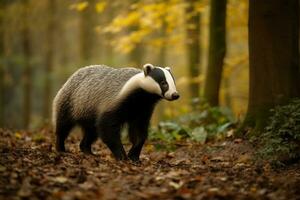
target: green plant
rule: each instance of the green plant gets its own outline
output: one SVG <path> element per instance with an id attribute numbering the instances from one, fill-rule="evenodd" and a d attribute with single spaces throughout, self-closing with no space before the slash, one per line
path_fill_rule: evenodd
<path id="1" fill-rule="evenodd" d="M 270 118 L 270 124 L 265 128 L 266 132 L 262 134 L 262 146 L 258 154 L 275 164 L 285 164 L 299 160 L 300 156 L 300 99 L 297 99 L 284 106 L 279 106 L 272 110 L 272 115 Z"/>
<path id="2" fill-rule="evenodd" d="M 169 142 L 182 140 L 183 139 L 188 139 L 202 143 L 212 140 L 223 138 L 228 129 L 234 124 L 233 121 L 234 121 L 231 113 L 228 109 L 217 107 L 211 107 L 205 106 L 200 109 L 196 111 L 181 116 L 171 121 L 164 121 L 159 123 L 157 127 L 153 128 L 150 132 L 150 139 L 155 140 L 160 140 Z"/>

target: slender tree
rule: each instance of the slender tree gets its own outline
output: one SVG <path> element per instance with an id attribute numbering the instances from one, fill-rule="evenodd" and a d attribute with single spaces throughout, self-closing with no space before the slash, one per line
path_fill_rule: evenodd
<path id="1" fill-rule="evenodd" d="M 186 19 L 187 45 L 188 67 L 191 80 L 190 88 L 191 98 L 195 98 L 199 97 L 199 85 L 198 81 L 196 81 L 199 76 L 201 72 L 200 67 L 201 56 L 200 37 L 201 32 L 200 28 L 200 24 L 201 14 L 196 10 L 195 5 L 200 0 L 186 0 L 187 4 L 186 11 Z"/>
<path id="2" fill-rule="evenodd" d="M 286 103 L 291 99 L 300 96 L 300 79 L 299 56 L 299 11 L 298 0 L 251 0 L 249 3 L 249 45 L 250 67 L 250 85 L 248 111 L 244 122 L 243 127 L 255 127 L 253 133 L 257 133 L 266 125 L 269 114 L 269 110 L 275 106 Z"/>
<path id="3" fill-rule="evenodd" d="M 4 44 L 3 23 L 3 15 L 0 15 L 0 127 L 3 127 L 4 125 L 4 96 L 5 92 L 4 77 Z M 0 5 L 1 7 L 1 3 Z"/>
<path id="4" fill-rule="evenodd" d="M 0 127 L 3 127 L 4 125 L 4 107 L 5 109 L 4 100 L 5 89 L 4 76 L 4 12 L 4 5 L 5 7 L 4 1 L 2 2 L 1 0 L 0 5 Z"/>
<path id="5" fill-rule="evenodd" d="M 232 108 L 232 102 L 230 88 L 230 77 L 224 77 L 223 79 L 225 94 L 224 93 L 225 97 L 225 105 L 230 108 Z"/>
<path id="6" fill-rule="evenodd" d="M 55 23 L 55 7 L 56 1 L 54 0 L 48 0 L 47 3 L 47 13 L 48 13 L 46 33 L 47 34 L 46 41 L 46 46 L 45 65 L 45 69 L 44 96 L 43 115 L 44 119 L 48 119 L 50 117 L 50 113 L 52 98 L 52 79 L 53 63 L 54 51 Z"/>
<path id="7" fill-rule="evenodd" d="M 80 16 L 80 51 L 81 61 L 85 64 L 92 61 L 90 60 L 92 59 L 95 46 L 94 46 L 96 38 L 95 32 L 94 29 L 96 27 L 96 23 L 95 18 L 96 20 L 95 13 L 95 0 L 87 0 L 88 4 L 87 8 L 81 11 Z"/>
<path id="8" fill-rule="evenodd" d="M 142 41 L 141 41 L 137 43 L 136 44 L 134 48 L 130 53 L 129 56 L 129 60 L 130 64 L 134 67 L 141 67 L 143 64 L 143 57 L 145 48 L 144 50 L 143 46 Z M 137 24 L 129 28 L 129 32 L 131 33 L 138 30 L 139 29 L 139 25 L 140 21 L 138 21 Z M 132 5 L 137 3 L 141 0 L 131 0 L 129 1 Z"/>
<path id="9" fill-rule="evenodd" d="M 159 49 L 157 60 L 158 65 L 161 66 L 166 67 L 166 65 L 167 49 L 166 44 L 163 43 L 163 44 Z M 164 109 L 165 107 L 164 100 L 157 105 L 156 112 L 159 118 L 160 119 L 164 119 Z M 164 22 L 163 21 L 163 25 L 158 35 L 158 37 L 164 38 L 166 37 L 166 33 L 165 31 L 166 27 L 166 23 Z"/>
<path id="10" fill-rule="evenodd" d="M 141 43 L 137 43 L 132 51 L 130 52 L 129 57 L 130 63 L 133 67 L 137 67 L 138 68 L 142 66 L 143 64 L 143 50 L 144 52 L 143 45 Z"/>
<path id="11" fill-rule="evenodd" d="M 107 34 L 103 34 L 101 39 L 100 42 L 102 42 L 101 48 L 101 52 L 103 60 L 108 64 L 110 65 L 114 65 L 115 59 L 115 55 L 113 51 L 113 47 L 110 42 L 114 40 L 114 37 L 112 33 L 105 33 Z M 104 11 L 103 16 L 101 19 L 101 24 L 109 24 L 113 19 L 116 14 L 116 11 L 120 9 L 116 8 L 115 4 L 108 4 L 106 9 Z"/>
<path id="12" fill-rule="evenodd" d="M 224 59 L 226 51 L 226 8 L 227 0 L 211 0 L 210 21 L 209 45 L 208 66 L 206 74 L 206 78 L 204 92 L 204 96 L 207 102 L 212 106 L 219 106 L 219 94 L 221 82 L 223 67 Z"/>
<path id="13" fill-rule="evenodd" d="M 55 33 L 54 35 L 58 37 L 56 39 L 54 36 L 55 42 L 55 48 L 58 50 L 59 54 L 57 55 L 58 65 L 63 64 L 61 65 L 65 65 L 70 62 L 70 58 L 68 56 L 68 51 L 69 51 L 67 47 L 68 46 L 67 35 L 69 31 L 67 30 L 66 26 L 66 22 L 68 22 L 68 20 L 69 16 L 65 14 L 65 9 L 68 5 L 68 2 L 65 1 L 61 2 L 56 0 L 54 5 L 55 15 L 54 19 L 53 26 L 55 26 Z"/>
<path id="14" fill-rule="evenodd" d="M 24 58 L 24 67 L 23 76 L 24 96 L 23 105 L 24 111 L 23 115 L 24 119 L 24 125 L 23 123 L 24 128 L 28 128 L 30 123 L 31 117 L 31 103 L 32 83 L 31 81 L 32 77 L 32 72 L 31 63 L 32 51 L 30 41 L 30 35 L 29 14 L 29 2 L 28 0 L 24 0 L 22 1 L 23 11 L 23 16 L 22 37 L 23 35 L 22 42 Z"/>

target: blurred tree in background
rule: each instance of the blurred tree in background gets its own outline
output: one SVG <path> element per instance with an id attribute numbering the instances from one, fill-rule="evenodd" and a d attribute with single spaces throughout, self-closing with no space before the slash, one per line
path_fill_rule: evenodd
<path id="1" fill-rule="evenodd" d="M 0 121 L 1 127 L 28 128 L 35 128 L 49 121 L 51 117 L 51 106 L 54 95 L 70 75 L 77 69 L 86 65 L 97 64 L 104 64 L 116 67 L 125 67 L 130 66 L 140 68 L 142 64 L 150 62 L 156 65 L 171 67 L 177 80 L 177 85 L 182 97 L 180 101 L 166 104 L 162 102 L 155 113 L 154 122 L 188 113 L 196 108 L 191 106 L 192 99 L 201 100 L 193 102 L 197 108 L 205 97 L 211 105 L 227 106 L 234 111 L 236 117 L 243 116 L 246 110 L 248 91 L 248 74 L 247 13 L 248 5 L 247 0 L 229 0 L 225 1 L 203 0 L 133 0 L 118 1 L 96 0 L 79 0 L 75 1 L 61 0 L 22 0 L 6 1 L 2 0 L 0 4 L 0 92 Z M 208 96 L 208 91 L 212 91 L 212 101 Z"/>
<path id="2" fill-rule="evenodd" d="M 56 24 L 57 19 L 56 14 L 56 8 L 57 4 L 56 0 L 48 0 L 47 3 L 48 11 L 46 33 L 46 41 L 45 64 L 45 74 L 48 74 L 45 76 L 44 83 L 44 97 L 43 114 L 43 118 L 45 119 L 49 119 L 51 111 L 52 100 L 51 97 L 52 92 L 53 66 L 53 59 L 55 47 L 54 48 L 55 33 L 57 25 Z"/>
<path id="3" fill-rule="evenodd" d="M 4 10 L 7 2 L 5 1 L 1 1 L 0 4 L 0 43 L 0 127 L 4 125 L 4 95 L 5 91 L 4 80 L 4 24 Z"/>
<path id="4" fill-rule="evenodd" d="M 32 93 L 32 51 L 31 36 L 31 32 L 29 24 L 31 19 L 30 18 L 30 7 L 29 0 L 25 0 L 23 1 L 22 2 L 21 15 L 23 20 L 21 26 L 22 41 L 23 55 L 22 60 L 23 58 L 23 71 L 22 75 L 23 87 L 24 87 L 23 92 L 23 120 L 24 118 L 23 127 L 28 128 L 31 120 L 32 98 L 31 99 Z"/>
<path id="5" fill-rule="evenodd" d="M 80 38 L 79 43 L 80 41 L 80 54 L 82 62 L 82 64 L 91 64 L 89 63 L 88 63 L 92 58 L 94 55 L 94 50 L 96 46 L 92 44 L 96 39 L 96 33 L 94 30 L 97 24 L 96 18 L 95 5 L 96 1 L 94 0 L 87 0 L 89 1 L 85 1 L 82 3 L 82 7 L 79 14 L 80 14 L 79 24 Z"/>
<path id="6" fill-rule="evenodd" d="M 200 92 L 199 78 L 201 71 L 200 67 L 201 61 L 201 46 L 200 42 L 201 30 L 200 23 L 201 17 L 201 13 L 197 10 L 199 6 L 197 4 L 201 3 L 200 2 L 199 0 L 187 0 L 185 12 L 186 22 L 186 32 L 187 55 L 188 63 L 187 63 L 189 70 L 190 82 L 191 82 L 189 87 L 190 87 L 191 98 L 199 98 Z"/>
<path id="7" fill-rule="evenodd" d="M 205 82 L 204 96 L 209 105 L 214 106 L 219 106 L 219 94 L 223 69 L 224 61 L 226 50 L 226 10 L 227 0 L 211 0 L 210 21 L 210 26 L 209 41 L 208 64 Z"/>

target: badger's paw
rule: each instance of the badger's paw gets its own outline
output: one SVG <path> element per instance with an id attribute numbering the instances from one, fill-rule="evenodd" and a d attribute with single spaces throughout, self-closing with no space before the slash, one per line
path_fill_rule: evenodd
<path id="1" fill-rule="evenodd" d="M 130 160 L 132 162 L 130 163 L 136 166 L 141 166 L 142 164 L 143 163 L 139 160 L 134 160 L 136 161 Z"/>
<path id="2" fill-rule="evenodd" d="M 113 155 L 113 157 L 114 157 L 116 161 L 128 161 L 129 160 L 127 156 L 117 156 Z"/>
<path id="3" fill-rule="evenodd" d="M 56 150 L 57 155 L 66 156 L 72 154 L 72 152 L 68 150 L 60 151 L 62 150 Z"/>
<path id="4" fill-rule="evenodd" d="M 58 153 L 67 153 L 66 149 L 65 149 L 64 145 L 57 145 L 56 143 L 56 148 L 55 148 Z"/>
<path id="5" fill-rule="evenodd" d="M 96 154 L 95 154 L 90 150 L 92 149 L 81 149 L 83 148 L 80 149 L 83 154 L 92 156 L 96 156 Z"/>
<path id="6" fill-rule="evenodd" d="M 130 159 L 131 163 L 138 165 L 142 164 L 141 163 L 140 159 L 138 158 L 140 157 L 132 156 L 128 155 L 129 159 Z"/>

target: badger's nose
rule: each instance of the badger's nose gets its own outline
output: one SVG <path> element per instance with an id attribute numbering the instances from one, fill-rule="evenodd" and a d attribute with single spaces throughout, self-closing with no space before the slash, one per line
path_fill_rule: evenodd
<path id="1" fill-rule="evenodd" d="M 176 92 L 172 94 L 172 100 L 175 100 L 179 98 L 181 96 Z"/>

